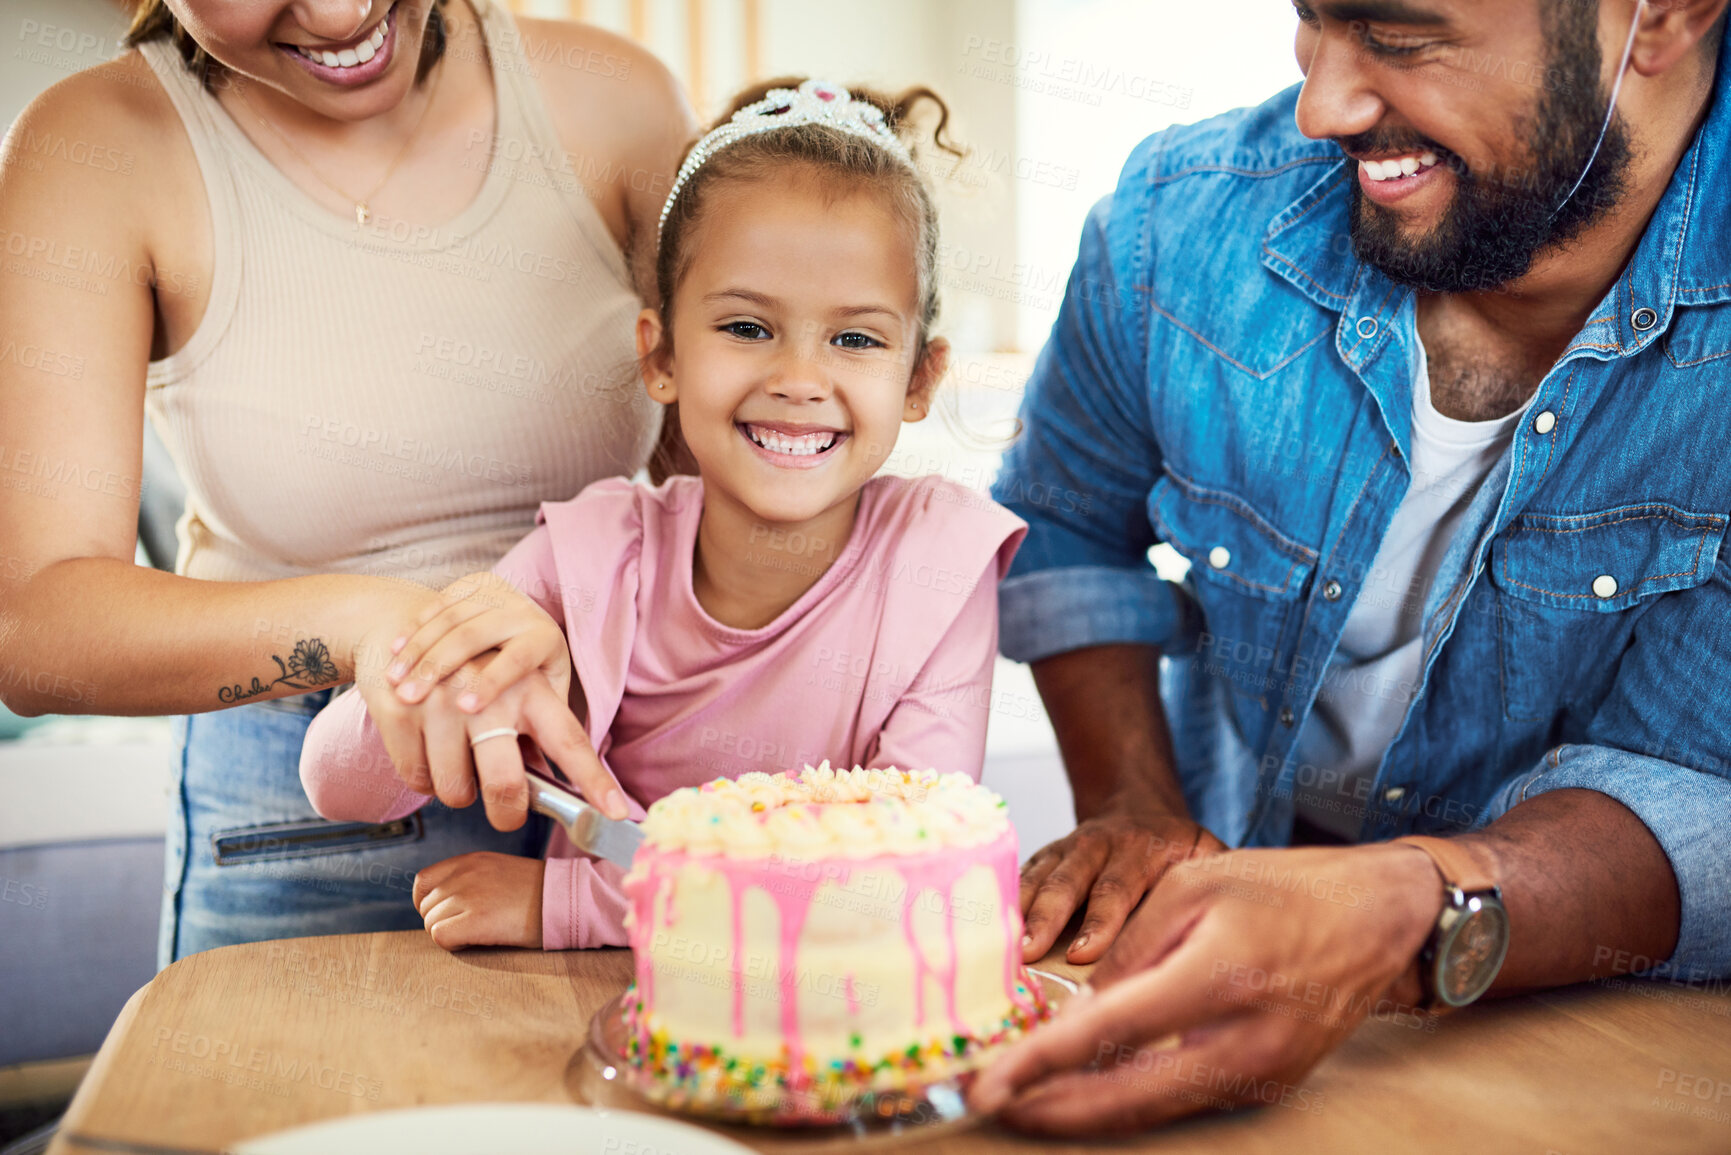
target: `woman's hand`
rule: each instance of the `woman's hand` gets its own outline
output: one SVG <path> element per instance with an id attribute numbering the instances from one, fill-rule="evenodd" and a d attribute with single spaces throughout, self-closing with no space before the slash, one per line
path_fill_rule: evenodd
<path id="1" fill-rule="evenodd" d="M 485 802 L 489 822 L 500 831 L 518 829 L 526 819 L 528 798 L 525 765 L 515 736 L 527 737 L 560 766 L 573 786 L 609 817 L 624 818 L 629 813 L 623 793 L 598 756 L 570 705 L 571 677 L 569 662 L 555 663 L 551 675 L 535 668 L 518 678 L 475 714 L 462 708 L 478 680 L 494 677 L 493 665 L 503 657 L 495 650 L 467 662 L 412 703 L 404 703 L 386 676 L 385 664 L 391 659 L 387 641 L 401 632 L 389 622 L 380 625 L 356 647 L 356 685 L 398 775 L 410 789 L 457 808 L 469 806 L 479 797 Z"/>
<path id="2" fill-rule="evenodd" d="M 1150 798 L 1139 804 L 1128 797 L 1107 805 L 1098 816 L 1083 820 L 1071 833 L 1039 850 L 1024 864 L 1021 874 L 1020 902 L 1024 921 L 1023 960 L 1029 963 L 1044 957 L 1077 909 L 1087 907 L 1081 926 L 1067 950 L 1066 960 L 1077 965 L 1095 962 L 1106 952 L 1139 902 L 1177 862 L 1226 850 L 1221 841 L 1190 818 L 1173 814 Z"/>
<path id="3" fill-rule="evenodd" d="M 542 945 L 542 893 L 545 865 L 542 860 L 490 852 L 474 852 L 446 859 L 416 873 L 412 898 L 435 944 L 451 952 L 468 946 L 513 946 L 539 949 Z"/>
<path id="4" fill-rule="evenodd" d="M 538 673 L 533 673 L 505 690 L 496 702 L 477 715 L 464 719 L 467 740 L 474 767 L 473 780 L 459 770 L 444 777 L 435 769 L 434 784 L 440 797 L 450 805 L 468 805 L 473 799 L 476 781 L 491 824 L 499 830 L 517 829 L 526 818 L 529 797 L 523 748 L 505 730 L 530 738 L 589 802 L 612 818 L 626 818 L 629 814 L 626 797 L 596 753 L 588 735 L 569 708 L 567 698 Z M 440 686 L 429 703 L 459 691 Z M 446 766 L 458 766 L 458 756 L 445 758 Z"/>
<path id="5" fill-rule="evenodd" d="M 571 675 L 571 659 L 564 631 L 541 606 L 499 576 L 485 570 L 457 579 L 425 604 L 411 626 L 389 642 L 393 658 L 383 673 L 403 703 L 420 703 L 436 684 L 456 676 L 463 681 L 464 691 L 457 696 L 456 706 L 466 713 L 477 713 L 492 703 L 503 690 L 531 672 L 539 671 L 557 686 L 562 678 L 568 686 Z M 499 653 L 483 672 L 473 664 L 476 658 L 495 649 Z"/>
<path id="6" fill-rule="evenodd" d="M 1052 1022 L 1038 1027 L 995 1059 L 969 1091 L 970 1104 L 980 1113 L 1000 1112 L 1013 1127 L 1049 1133 L 1102 1134 L 1143 1129 L 1202 1109 L 1266 1104 L 1313 1110 L 1321 1105 L 1316 1093 L 1298 1085 L 1311 1068 L 1370 1015 L 1421 1028 L 1429 1021 L 1412 1006 L 1420 996 L 1415 958 L 1442 905 L 1441 880 L 1426 855 L 1408 845 L 1233 851 L 1185 861 L 1167 870 L 1090 977 L 1091 990 L 1071 999 Z"/>

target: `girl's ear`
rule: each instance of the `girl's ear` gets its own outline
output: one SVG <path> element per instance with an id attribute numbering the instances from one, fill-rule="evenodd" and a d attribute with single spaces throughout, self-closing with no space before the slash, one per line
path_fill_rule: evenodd
<path id="1" fill-rule="evenodd" d="M 950 351 L 948 340 L 937 338 L 927 343 L 910 380 L 904 405 L 904 422 L 922 421 L 927 414 L 939 383 L 947 371 Z"/>
<path id="2" fill-rule="evenodd" d="M 664 331 L 664 326 L 659 311 L 646 307 L 639 314 L 636 324 L 636 345 L 640 376 L 651 400 L 670 405 L 678 398 L 669 360 L 661 348 Z"/>

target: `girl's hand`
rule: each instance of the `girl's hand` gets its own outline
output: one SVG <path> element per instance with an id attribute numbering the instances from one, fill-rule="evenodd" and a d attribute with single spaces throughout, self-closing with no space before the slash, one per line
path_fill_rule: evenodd
<path id="1" fill-rule="evenodd" d="M 542 860 L 490 852 L 473 852 L 443 860 L 416 873 L 412 899 L 436 945 L 451 952 L 469 946 L 513 946 L 539 949 L 542 945 L 542 892 L 545 866 Z"/>
<path id="2" fill-rule="evenodd" d="M 504 689 L 535 670 L 557 685 L 570 683 L 571 660 L 565 633 L 540 605 L 495 574 L 483 571 L 457 579 L 422 607 L 412 626 L 390 641 L 389 650 L 394 655 L 383 673 L 403 703 L 420 703 L 436 685 L 454 677 L 462 681 L 465 690 L 454 699 L 458 710 L 475 715 L 491 704 Z M 499 652 L 483 673 L 473 662 L 477 657 L 495 649 Z"/>

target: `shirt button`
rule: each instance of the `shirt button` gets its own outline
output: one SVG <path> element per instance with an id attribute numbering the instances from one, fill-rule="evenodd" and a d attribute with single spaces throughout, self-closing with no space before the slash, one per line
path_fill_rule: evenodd
<path id="1" fill-rule="evenodd" d="M 1290 727 L 1294 724 L 1295 717 L 1293 712 L 1290 707 L 1282 707 L 1279 714 L 1279 719 L 1281 726 Z"/>
<path id="2" fill-rule="evenodd" d="M 1405 792 L 1404 787 L 1398 786 L 1390 786 L 1384 790 L 1382 796 L 1384 801 L 1391 804 L 1398 803 L 1404 798 Z"/>
<path id="3" fill-rule="evenodd" d="M 1610 598 L 1618 592 L 1618 583 L 1612 575 L 1602 574 L 1594 579 L 1592 586 L 1593 593 L 1600 598 Z"/>
<path id="4" fill-rule="evenodd" d="M 1631 317 L 1631 324 L 1635 331 L 1644 332 L 1652 328 L 1656 324 L 1658 317 L 1656 311 L 1648 307 L 1636 308 Z"/>
<path id="5" fill-rule="evenodd" d="M 1208 560 L 1211 567 L 1218 570 L 1227 568 L 1231 560 L 1231 553 L 1226 547 L 1217 545 L 1211 549 L 1208 555 Z"/>
<path id="6" fill-rule="evenodd" d="M 1556 417 L 1553 411 L 1545 410 L 1536 415 L 1533 422 L 1534 431 L 1541 436 L 1550 433 L 1556 424 Z"/>
<path id="7" fill-rule="evenodd" d="M 1337 580 L 1329 579 L 1324 585 L 1322 593 L 1325 599 L 1332 602 L 1339 600 L 1342 595 L 1343 590 L 1341 585 Z"/>
<path id="8" fill-rule="evenodd" d="M 1356 324 L 1356 331 L 1359 337 L 1368 340 L 1376 335 L 1378 328 L 1378 323 L 1375 318 L 1367 316 L 1359 319 Z"/>

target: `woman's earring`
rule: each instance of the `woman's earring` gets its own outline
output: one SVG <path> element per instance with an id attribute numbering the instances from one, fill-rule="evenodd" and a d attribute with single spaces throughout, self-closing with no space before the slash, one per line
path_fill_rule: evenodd
<path id="1" fill-rule="evenodd" d="M 660 390 L 666 388 L 666 382 L 658 382 L 655 387 L 656 389 Z"/>

